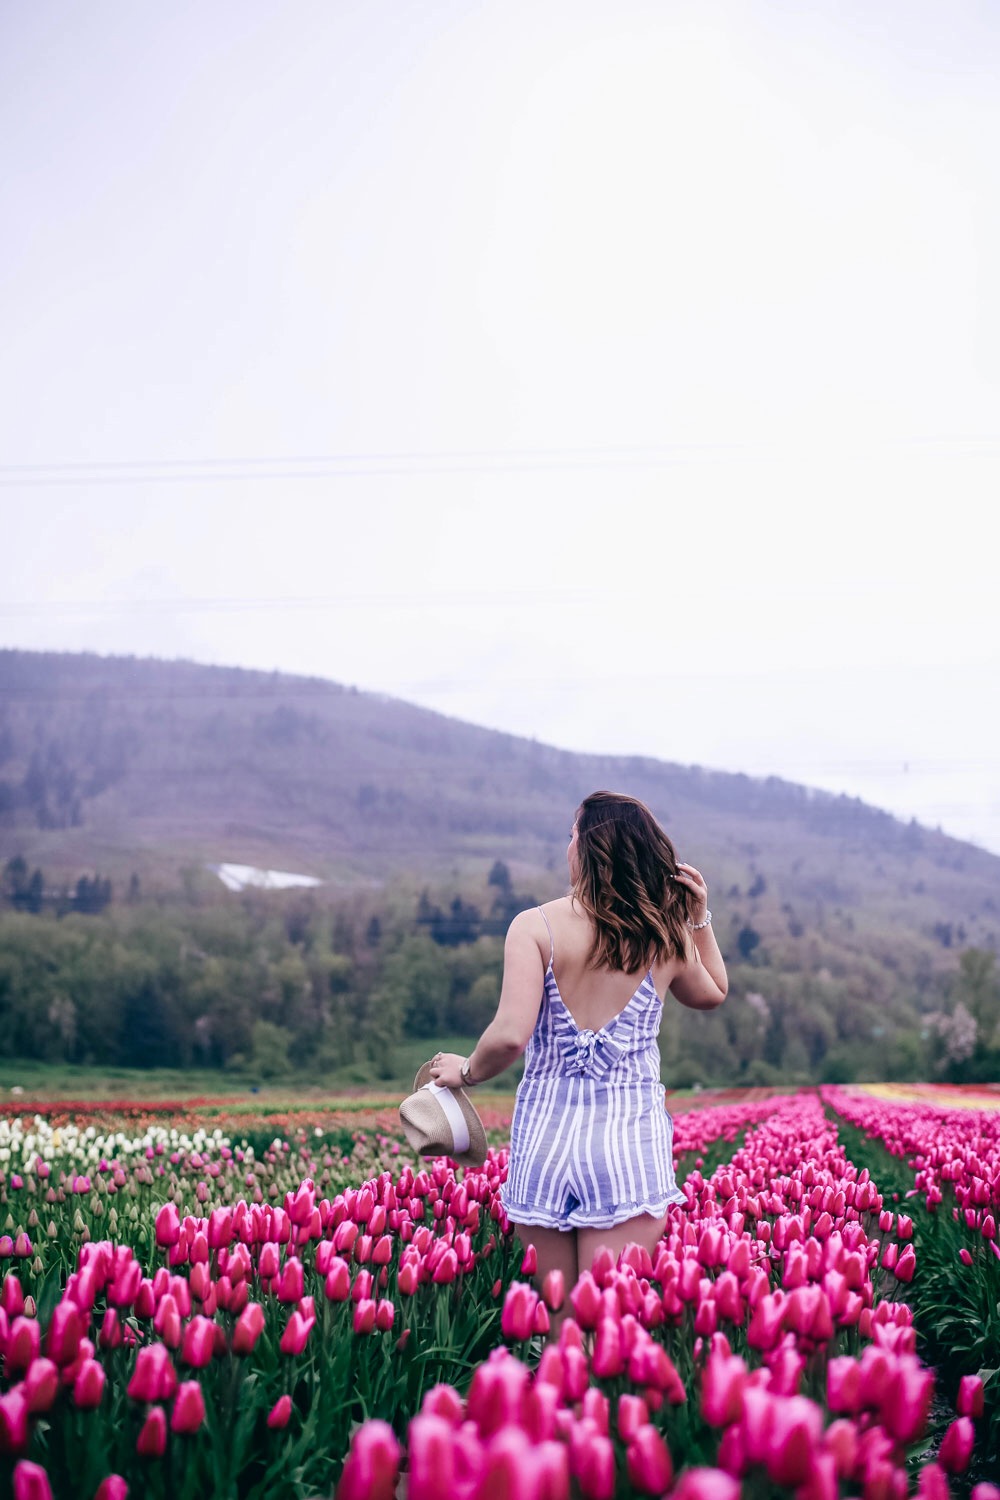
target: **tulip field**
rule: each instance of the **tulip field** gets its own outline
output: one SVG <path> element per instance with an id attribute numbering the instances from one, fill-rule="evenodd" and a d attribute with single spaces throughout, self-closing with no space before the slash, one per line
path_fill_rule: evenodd
<path id="1" fill-rule="evenodd" d="M 342 1500 L 609 1500 L 641 1495 L 683 1500 L 831 1500 L 1000 1499 L 1000 1096 L 959 1103 L 925 1085 L 915 1099 L 833 1085 L 814 1092 L 729 1094 L 674 1113 L 676 1171 L 685 1193 L 653 1254 L 630 1245 L 616 1261 L 605 1251 L 573 1287 L 537 1270 L 507 1222 L 497 1194 L 506 1173 L 509 1108 L 482 1108 L 492 1146 L 482 1169 L 412 1158 L 392 1112 L 291 1111 L 281 1117 L 216 1105 L 21 1105 L 0 1107 L 0 1495 L 115 1500 L 131 1497 L 333 1497 Z"/>

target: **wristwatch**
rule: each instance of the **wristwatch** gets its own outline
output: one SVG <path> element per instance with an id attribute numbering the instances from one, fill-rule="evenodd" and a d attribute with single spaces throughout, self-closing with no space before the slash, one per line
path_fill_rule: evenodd
<path id="1" fill-rule="evenodd" d="M 468 1056 L 460 1068 L 460 1076 L 463 1083 L 466 1087 L 472 1087 L 476 1086 L 473 1081 L 470 1074 L 470 1059 Z"/>

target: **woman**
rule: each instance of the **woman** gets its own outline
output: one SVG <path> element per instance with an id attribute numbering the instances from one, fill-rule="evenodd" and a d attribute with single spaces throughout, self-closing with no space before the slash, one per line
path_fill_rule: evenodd
<path id="1" fill-rule="evenodd" d="M 631 1241 L 652 1251 L 663 1233 L 668 1205 L 684 1200 L 672 1173 L 672 1122 L 665 1109 L 657 1040 L 664 994 L 693 1009 L 712 1009 L 724 1001 L 729 981 L 713 932 L 705 880 L 693 866 L 677 862 L 672 844 L 644 804 L 627 796 L 598 791 L 585 799 L 578 810 L 567 852 L 571 889 L 566 897 L 520 913 L 510 925 L 505 946 L 503 983 L 497 1014 L 469 1057 L 439 1053 L 431 1064 L 432 1081 L 447 1087 L 478 1084 L 503 1072 L 523 1051 L 527 1055 L 512 1120 L 509 1167 L 500 1200 L 522 1243 L 536 1245 L 538 1281 L 557 1268 L 571 1288 L 603 1244 L 616 1256 Z"/>

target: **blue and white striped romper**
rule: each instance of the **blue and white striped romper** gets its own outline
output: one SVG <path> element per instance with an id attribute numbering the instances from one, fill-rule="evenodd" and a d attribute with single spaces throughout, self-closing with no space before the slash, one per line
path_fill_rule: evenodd
<path id="1" fill-rule="evenodd" d="M 605 1028 L 580 1030 L 562 999 L 553 971 L 554 947 L 551 928 L 543 911 L 550 938 L 550 954 L 538 1019 L 525 1051 L 525 1068 L 515 1098 L 507 1176 L 498 1196 L 510 1221 L 567 1230 L 577 1227 L 607 1227 L 644 1213 L 661 1216 L 670 1204 L 686 1201 L 673 1173 L 671 1118 L 665 1109 L 658 1042 L 662 1006 L 650 969 L 623 1010 Z"/>

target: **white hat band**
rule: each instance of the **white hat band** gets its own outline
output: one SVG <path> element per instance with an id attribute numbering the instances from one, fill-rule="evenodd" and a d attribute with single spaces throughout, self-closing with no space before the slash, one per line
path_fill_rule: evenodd
<path id="1" fill-rule="evenodd" d="M 435 1095 L 444 1112 L 452 1131 L 455 1152 L 463 1153 L 469 1150 L 470 1138 L 467 1122 L 460 1106 L 452 1091 L 433 1082 L 428 1082 L 422 1087 Z"/>

